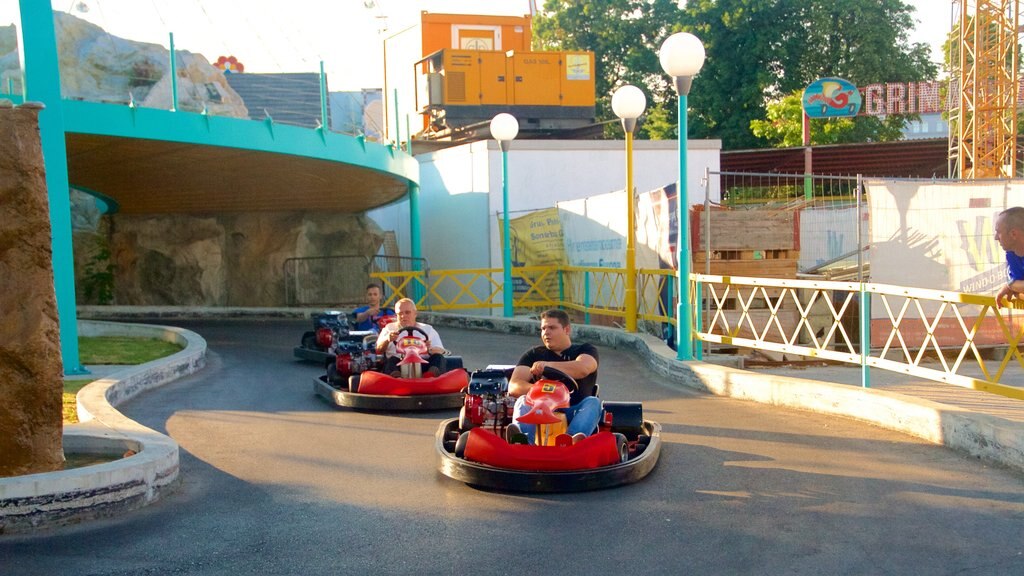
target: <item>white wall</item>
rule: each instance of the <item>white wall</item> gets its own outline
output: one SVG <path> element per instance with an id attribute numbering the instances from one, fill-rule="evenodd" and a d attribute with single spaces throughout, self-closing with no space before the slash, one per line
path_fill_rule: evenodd
<path id="1" fill-rule="evenodd" d="M 432 269 L 502 267 L 502 256 L 496 215 L 503 211 L 501 154 L 493 140 L 485 140 L 416 156 L 420 164 L 421 240 L 423 251 Z M 573 200 L 624 189 L 626 176 L 625 141 L 523 140 L 513 142 L 509 154 L 509 208 L 512 218 L 522 213 L 555 206 L 558 201 Z M 646 192 L 676 181 L 678 177 L 678 149 L 676 141 L 645 141 L 634 142 L 634 184 L 639 192 Z M 701 185 L 705 170 L 719 171 L 720 140 L 690 140 L 687 157 L 687 180 L 690 204 L 703 204 L 705 191 Z M 409 218 L 408 199 L 371 212 L 370 216 L 385 230 L 396 230 L 403 255 L 409 254 Z M 708 191 L 713 202 L 721 200 L 717 179 L 712 179 L 713 187 Z"/>

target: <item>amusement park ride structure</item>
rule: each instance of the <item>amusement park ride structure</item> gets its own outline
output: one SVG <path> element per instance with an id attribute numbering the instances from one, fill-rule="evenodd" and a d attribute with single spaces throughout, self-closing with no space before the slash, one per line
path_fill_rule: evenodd
<path id="1" fill-rule="evenodd" d="M 1014 177 L 1017 157 L 1017 105 L 1019 85 L 1018 63 L 1019 29 L 1019 0 L 952 0 L 952 30 L 950 36 L 950 48 L 947 58 L 950 70 L 951 89 L 958 97 L 950 98 L 949 177 L 962 179 L 1007 178 Z"/>

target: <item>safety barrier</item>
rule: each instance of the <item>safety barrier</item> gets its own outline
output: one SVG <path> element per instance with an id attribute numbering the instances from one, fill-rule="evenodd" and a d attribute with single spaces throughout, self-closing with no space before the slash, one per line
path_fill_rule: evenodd
<path id="1" fill-rule="evenodd" d="M 692 274 L 694 304 L 700 301 L 702 310 L 696 311 L 694 335 L 695 340 L 877 368 L 1024 400 L 1024 361 L 1018 346 L 1024 339 L 1024 318 L 1012 316 L 1014 308 L 996 308 L 994 297 L 887 285 L 829 281 L 770 279 Z M 558 307 L 582 313 L 583 323 L 590 324 L 595 314 L 621 321 L 625 316 L 623 301 L 625 269 L 562 266 L 513 268 L 514 307 L 519 311 Z M 409 295 L 426 311 L 490 310 L 502 308 L 502 271 L 498 268 L 396 272 L 377 271 L 370 276 L 382 282 L 392 300 Z M 638 320 L 648 320 L 647 331 L 660 335 L 659 326 L 675 324 L 676 281 L 673 270 L 638 269 Z M 865 370 L 863 385 L 871 385 Z M 871 309 L 880 311 L 877 317 L 871 317 Z"/>
<path id="2" fill-rule="evenodd" d="M 692 276 L 706 299 L 708 314 L 695 336 L 701 341 L 726 344 L 874 367 L 1022 400 L 1024 399 L 1024 359 L 1018 347 L 1024 333 L 1024 321 L 1007 308 L 997 308 L 994 297 L 878 284 L 697 275 Z M 864 372 L 864 385 L 869 387 L 868 371 Z M 885 311 L 874 316 L 872 310 Z"/>

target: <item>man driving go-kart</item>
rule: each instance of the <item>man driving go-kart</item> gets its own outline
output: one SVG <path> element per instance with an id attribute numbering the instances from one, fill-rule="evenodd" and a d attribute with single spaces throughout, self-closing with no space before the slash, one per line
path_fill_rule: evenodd
<path id="1" fill-rule="evenodd" d="M 382 292 L 381 288 L 378 284 L 372 283 L 366 286 L 366 294 L 367 304 L 352 311 L 352 317 L 355 330 L 364 331 L 379 331 L 378 323 L 382 321 L 387 322 L 386 318 L 396 315 L 393 309 L 381 306 L 382 296 Z"/>
<path id="2" fill-rule="evenodd" d="M 576 380 L 577 388 L 571 391 L 569 407 L 564 410 L 568 424 L 567 434 L 576 442 L 597 431 L 602 409 L 600 400 L 594 395 L 598 368 L 598 353 L 596 348 L 588 343 L 573 344 L 571 340 L 571 328 L 568 314 L 562 310 L 553 309 L 542 312 L 540 329 L 543 345 L 528 349 L 519 360 L 510 377 L 508 391 L 510 395 L 517 397 L 514 409 L 513 423 L 506 431 L 506 437 L 511 442 L 534 442 L 535 426 L 519 420 L 530 410 L 526 400 L 534 379 L 539 379 L 546 368 L 553 368 Z"/>
<path id="3" fill-rule="evenodd" d="M 442 373 L 445 350 L 440 336 L 432 326 L 416 321 L 417 310 L 414 302 L 407 298 L 401 298 L 396 304 L 398 320 L 387 325 L 382 329 L 376 343 L 376 354 L 386 356 L 383 372 L 395 377 L 400 377 L 399 363 L 403 360 L 399 349 L 404 339 L 419 340 L 426 341 L 426 352 L 430 356 L 425 360 L 429 366 L 423 373 L 425 377 L 436 377 Z"/>

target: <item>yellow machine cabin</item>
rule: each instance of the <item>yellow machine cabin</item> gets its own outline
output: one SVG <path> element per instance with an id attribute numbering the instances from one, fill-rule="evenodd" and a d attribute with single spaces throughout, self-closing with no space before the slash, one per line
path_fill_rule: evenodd
<path id="1" fill-rule="evenodd" d="M 424 130 L 421 136 L 427 138 L 458 138 L 460 132 L 490 121 L 493 116 L 501 112 L 509 112 L 518 118 L 522 132 L 571 130 L 593 124 L 595 115 L 594 98 L 594 55 L 590 52 L 507 52 L 443 49 L 428 56 L 416 64 L 426 66 L 426 73 L 420 77 L 426 82 L 427 100 L 420 105 L 419 111 L 424 117 Z"/>
<path id="2" fill-rule="evenodd" d="M 478 130 L 482 128 L 484 138 L 489 120 L 501 112 L 511 113 L 520 121 L 520 134 L 563 132 L 594 125 L 595 112 L 595 61 L 593 52 L 531 52 L 532 30 L 530 17 L 433 14 L 422 12 L 420 25 L 398 33 L 385 41 L 385 111 L 400 126 L 405 116 L 410 116 L 413 138 L 436 140 L 467 140 L 479 137 Z"/>

